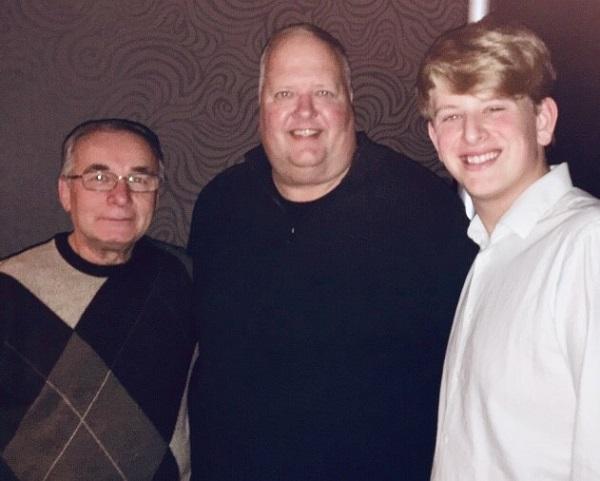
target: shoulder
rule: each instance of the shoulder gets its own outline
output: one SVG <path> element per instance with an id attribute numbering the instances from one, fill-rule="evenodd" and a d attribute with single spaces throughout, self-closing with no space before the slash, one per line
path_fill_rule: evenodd
<path id="1" fill-rule="evenodd" d="M 187 254 L 185 248 L 160 240 L 147 236 L 143 238 L 144 240 L 156 254 L 160 256 L 164 265 L 171 266 L 179 270 L 182 266 L 190 277 L 191 276 L 192 268 L 192 260 Z"/>
<path id="2" fill-rule="evenodd" d="M 572 188 L 562 197 L 540 222 L 535 233 L 546 250 L 538 252 L 545 255 L 544 259 L 548 266 L 556 272 L 556 278 L 561 282 L 557 284 L 568 291 L 573 288 L 572 279 L 579 279 L 586 272 L 595 272 L 596 283 L 600 281 L 600 225 L 600 201 L 589 194 L 577 188 Z"/>
<path id="3" fill-rule="evenodd" d="M 422 209 L 431 215 L 444 217 L 448 211 L 453 212 L 462 219 L 466 220 L 464 207 L 456 192 L 449 183 L 422 165 L 407 156 L 388 147 L 374 142 L 364 136 L 359 136 L 360 148 L 358 161 L 362 164 L 360 168 L 375 190 L 376 195 L 385 196 L 400 202 L 408 208 Z"/>
<path id="4" fill-rule="evenodd" d="M 231 166 L 221 172 L 208 182 L 201 192 L 218 191 L 222 189 L 227 189 L 229 186 L 241 183 L 245 181 L 250 173 L 249 164 L 243 160 L 242 162 Z"/>
<path id="5" fill-rule="evenodd" d="M 413 159 L 387 146 L 374 142 L 367 137 L 359 134 L 360 149 L 359 154 L 370 174 L 379 182 L 389 183 L 403 189 L 422 192 L 426 190 L 434 196 L 437 190 L 447 194 L 455 194 L 449 183 Z"/>
<path id="6" fill-rule="evenodd" d="M 30 314 L 35 311 L 34 306 L 39 305 L 38 299 L 43 297 L 42 293 L 51 290 L 56 291 L 55 286 L 60 285 L 59 272 L 63 271 L 66 265 L 58 253 L 53 240 L 49 240 L 37 245 L 29 247 L 0 261 L 0 332 L 0 336 L 7 335 L 2 325 L 7 326 L 17 318 L 17 311 L 24 308 Z"/>
<path id="7" fill-rule="evenodd" d="M 191 260 L 183 248 L 169 243 L 145 236 L 138 241 L 135 254 L 137 261 L 146 264 L 152 263 L 157 270 L 160 277 L 163 278 L 167 277 L 180 284 L 188 284 L 191 280 Z"/>
<path id="8" fill-rule="evenodd" d="M 576 328 L 577 322 L 585 312 L 594 313 L 588 309 L 596 307 L 600 285 L 600 200 L 577 188 L 573 188 L 562 197 L 551 214 L 543 220 L 552 228 L 539 233 L 544 236 L 543 240 L 548 246 L 546 257 L 552 273 L 546 285 L 550 286 L 550 296 L 557 312 L 556 319 L 564 321 L 564 329 L 571 331 Z"/>
<path id="9" fill-rule="evenodd" d="M 246 153 L 241 161 L 227 168 L 211 179 L 201 191 L 198 197 L 199 202 L 204 201 L 212 197 L 224 196 L 231 197 L 246 190 L 257 180 L 263 181 L 268 177 L 270 170 L 270 165 L 261 145 L 258 145 Z"/>
<path id="10" fill-rule="evenodd" d="M 30 273 L 34 270 L 44 269 L 50 267 L 53 261 L 58 259 L 58 253 L 55 246 L 54 237 L 24 249 L 1 260 L 0 261 L 0 273 L 16 278 L 20 278 L 22 274 Z"/>
<path id="11" fill-rule="evenodd" d="M 227 214 L 228 210 L 235 210 L 237 205 L 246 201 L 250 195 L 255 183 L 253 172 L 255 168 L 247 159 L 241 163 L 229 167 L 217 175 L 204 186 L 199 193 L 195 202 L 192 218 L 192 228 L 195 224 L 203 221 L 212 222 L 215 216 L 219 218 Z"/>
<path id="12" fill-rule="evenodd" d="M 583 235 L 596 236 L 600 236 L 600 200 L 588 193 L 578 188 L 571 188 L 561 199 L 552 213 L 551 217 L 565 234 L 573 238 L 577 238 Z"/>
<path id="13" fill-rule="evenodd" d="M 579 215 L 592 219 L 597 219 L 600 215 L 600 200 L 591 194 L 574 186 L 565 196 L 565 204 L 570 208 L 577 209 Z"/>
<path id="14" fill-rule="evenodd" d="M 215 235 L 223 229 L 228 229 L 231 224 L 235 224 L 247 218 L 246 214 L 258 205 L 263 206 L 266 199 L 270 198 L 272 186 L 270 178 L 271 167 L 260 144 L 246 154 L 243 162 L 229 167 L 211 180 L 199 193 L 193 211 L 188 248 L 190 252 L 190 243 L 194 244 L 208 236 Z"/>

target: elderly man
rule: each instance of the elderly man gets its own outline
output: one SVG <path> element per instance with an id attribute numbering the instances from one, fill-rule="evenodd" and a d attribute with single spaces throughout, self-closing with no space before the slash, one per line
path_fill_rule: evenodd
<path id="1" fill-rule="evenodd" d="M 57 235 L 51 240 L 4 260 L 0 265 L 0 475 L 2 481 L 55 479 L 60 481 L 159 480 L 189 479 L 189 449 L 184 391 L 193 349 L 190 297 L 191 280 L 181 262 L 143 237 L 152 219 L 162 176 L 162 152 L 157 136 L 144 125 L 124 119 L 104 119 L 82 123 L 67 136 L 63 146 L 63 165 L 58 185 L 61 204 L 70 215 L 74 231 Z"/>
<path id="2" fill-rule="evenodd" d="M 476 212 L 467 233 L 481 247 L 465 282 L 445 360 L 433 481 L 463 481 L 600 480 L 600 201 L 572 186 L 567 163 L 548 169 L 544 149 L 552 140 L 558 109 L 550 94 L 555 75 L 547 48 L 535 34 L 524 27 L 498 24 L 488 20 L 446 33 L 430 48 L 419 75 L 419 94 L 422 111 L 429 121 L 429 133 L 442 161 L 471 196 Z"/>
<path id="3" fill-rule="evenodd" d="M 216 177 L 199 195 L 193 218 L 189 248 L 194 257 L 196 305 L 201 353 L 190 386 L 193 479 L 214 481 L 325 480 L 425 480 L 432 460 L 436 405 L 444 351 L 452 315 L 473 249 L 464 234 L 465 222 L 458 198 L 440 179 L 407 158 L 355 132 L 350 71 L 342 46 L 331 35 L 312 25 L 302 24 L 282 29 L 269 40 L 262 55 L 259 93 L 261 146 L 248 153 L 245 161 Z"/>

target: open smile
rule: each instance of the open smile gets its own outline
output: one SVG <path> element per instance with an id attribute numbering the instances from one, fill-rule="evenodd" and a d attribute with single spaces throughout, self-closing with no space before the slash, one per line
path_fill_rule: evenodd
<path id="1" fill-rule="evenodd" d="M 308 128 L 305 128 L 301 129 L 295 129 L 290 131 L 291 135 L 295 137 L 307 138 L 309 137 L 318 136 L 321 132 L 322 131 L 318 129 Z"/>
<path id="2" fill-rule="evenodd" d="M 461 156 L 463 162 L 470 166 L 481 166 L 487 163 L 491 163 L 497 159 L 501 152 L 500 150 L 493 150 L 488 152 L 480 154 L 468 154 Z"/>

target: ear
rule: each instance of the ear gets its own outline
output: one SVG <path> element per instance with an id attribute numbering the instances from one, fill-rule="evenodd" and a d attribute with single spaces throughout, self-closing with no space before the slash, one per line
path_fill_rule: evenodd
<path id="1" fill-rule="evenodd" d="M 437 139 L 437 135 L 435 131 L 435 129 L 431 121 L 428 121 L 427 124 L 428 134 L 430 139 L 436 150 L 437 151 L 439 152 Z"/>
<path id="2" fill-rule="evenodd" d="M 71 193 L 70 186 L 67 180 L 62 177 L 59 177 L 58 184 L 58 189 L 59 199 L 62 206 L 65 211 L 69 213 L 71 209 Z"/>
<path id="3" fill-rule="evenodd" d="M 552 142 L 555 128 L 558 116 L 558 108 L 556 102 L 550 97 L 545 97 L 536 107 L 536 123 L 537 141 L 540 146 L 544 147 L 548 145 Z"/>

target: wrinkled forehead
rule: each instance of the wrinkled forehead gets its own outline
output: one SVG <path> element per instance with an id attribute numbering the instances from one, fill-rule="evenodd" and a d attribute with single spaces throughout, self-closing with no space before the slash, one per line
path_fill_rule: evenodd
<path id="1" fill-rule="evenodd" d="M 73 158 L 75 166 L 79 168 L 85 168 L 91 164 L 111 170 L 143 170 L 154 171 L 158 169 L 159 163 L 147 141 L 141 136 L 129 131 L 123 130 L 111 131 L 94 131 L 77 139 L 73 147 Z"/>

